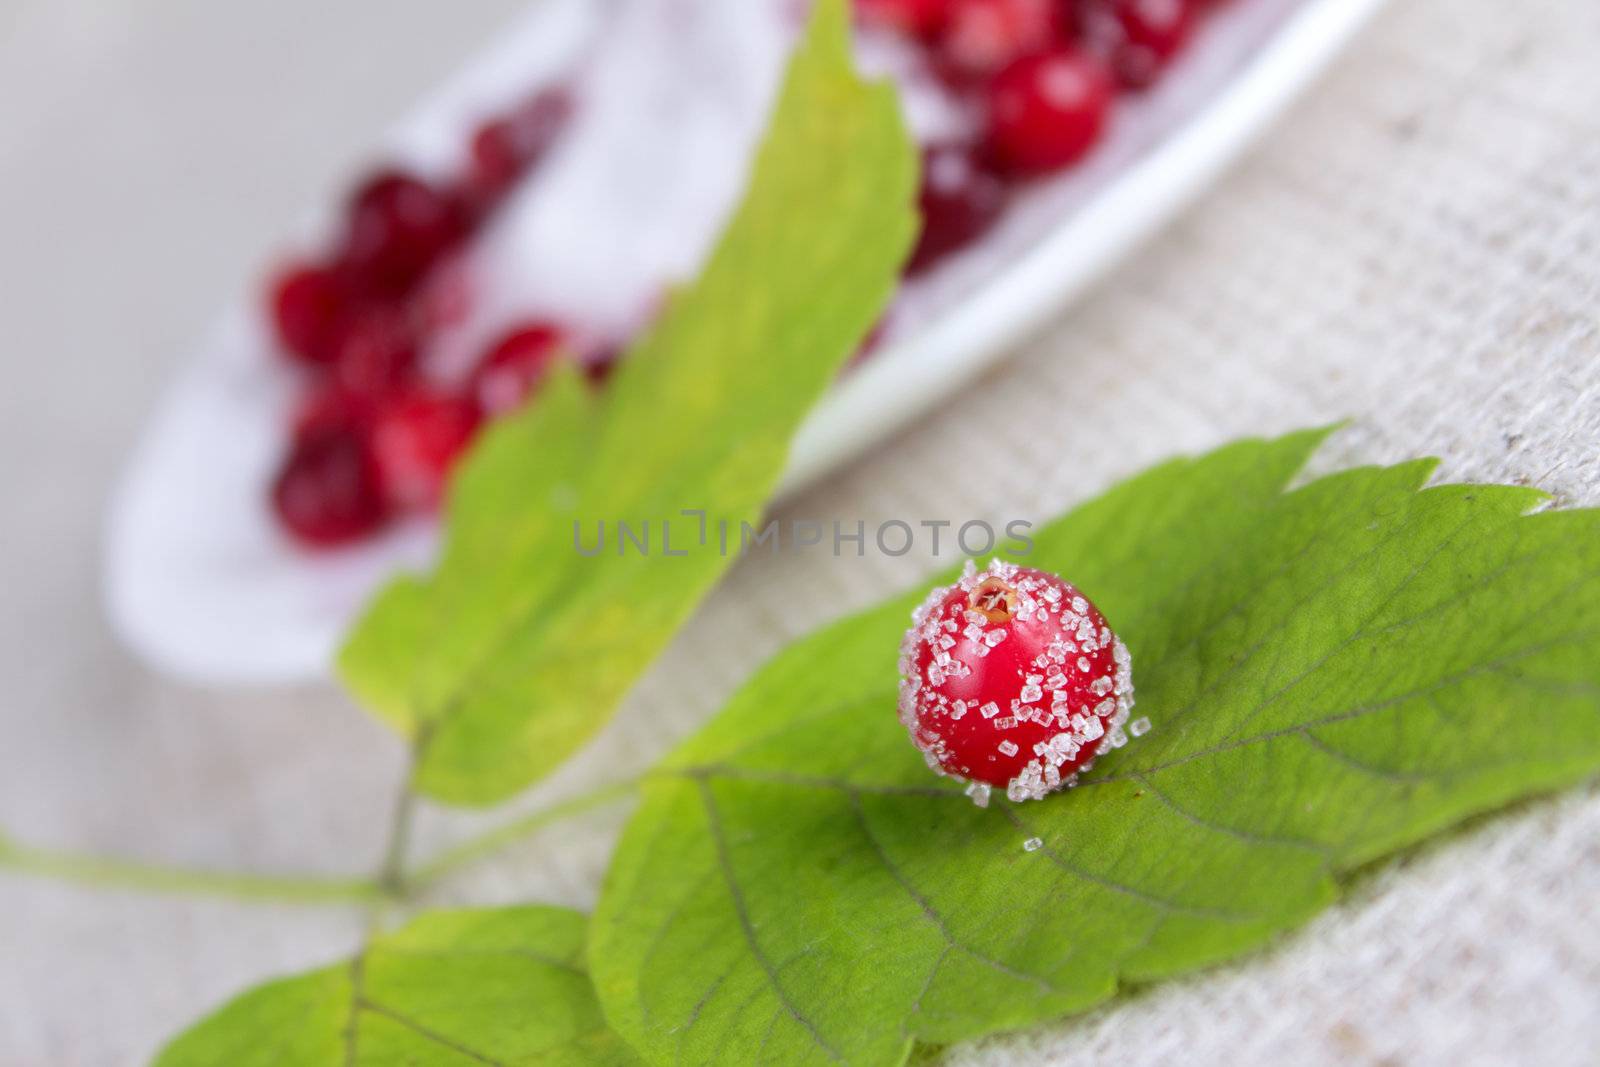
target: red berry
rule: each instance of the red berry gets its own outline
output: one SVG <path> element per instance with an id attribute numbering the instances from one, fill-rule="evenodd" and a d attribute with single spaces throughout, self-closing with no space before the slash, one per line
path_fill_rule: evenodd
<path id="1" fill-rule="evenodd" d="M 847 372 L 854 369 L 870 359 L 883 344 L 889 330 L 891 316 L 886 312 L 874 324 L 859 344 L 855 352 L 845 366 Z"/>
<path id="2" fill-rule="evenodd" d="M 313 547 L 331 547 L 350 543 L 369 536 L 382 526 L 388 515 L 373 457 L 362 435 L 342 427 L 305 433 L 295 441 L 275 479 L 271 493 L 273 507 L 283 527 L 300 542 Z"/>
<path id="3" fill-rule="evenodd" d="M 924 150 L 920 198 L 922 228 L 917 245 L 907 266 L 907 273 L 913 275 L 923 272 L 943 258 L 967 245 L 987 231 L 1001 215 L 1006 201 L 1006 187 L 999 177 L 989 171 L 968 147 L 957 145 L 937 145 Z"/>
<path id="4" fill-rule="evenodd" d="M 932 39 L 939 33 L 944 24 L 951 0 L 855 0 L 855 12 L 864 24 L 882 27 L 923 39 Z"/>
<path id="5" fill-rule="evenodd" d="M 1144 88 L 1151 84 L 1188 40 L 1194 21 L 1195 6 L 1192 0 L 1088 0 L 1083 15 L 1086 35 L 1092 49 L 1107 57 L 1119 81 L 1129 88 Z"/>
<path id="6" fill-rule="evenodd" d="M 304 397 L 297 406 L 291 418 L 293 438 L 297 443 L 327 433 L 341 433 L 364 434 L 369 426 L 373 412 L 373 406 L 369 398 L 335 387 L 321 389 Z"/>
<path id="7" fill-rule="evenodd" d="M 603 386 L 611 377 L 624 354 L 624 349 L 620 346 L 606 346 L 590 356 L 583 365 L 583 372 L 587 380 L 595 387 Z"/>
<path id="8" fill-rule="evenodd" d="M 1067 8 L 1058 0 L 950 0 L 947 18 L 938 42 L 938 58 L 943 69 L 958 77 L 989 77 L 1021 56 L 1047 50 L 1064 37 Z"/>
<path id="9" fill-rule="evenodd" d="M 572 109 L 572 98 L 563 90 L 550 90 L 537 95 L 507 116 L 489 121 L 479 128 L 472 137 L 469 182 L 477 198 L 492 201 L 508 189 L 543 155 L 567 121 Z"/>
<path id="10" fill-rule="evenodd" d="M 540 91 L 528 99 L 512 113 L 511 118 L 518 130 L 520 143 L 525 153 L 535 160 L 555 139 L 571 117 L 575 106 L 571 93 L 563 88 L 557 87 Z"/>
<path id="11" fill-rule="evenodd" d="M 389 296 L 407 293 L 437 260 L 465 235 L 465 220 L 460 206 L 451 195 L 413 176 L 397 171 L 386 171 L 373 177 L 360 187 L 350 204 L 344 250 L 344 260 L 368 291 Z"/>
<path id="12" fill-rule="evenodd" d="M 346 292 L 336 270 L 312 264 L 296 264 L 286 269 L 272 281 L 270 289 L 270 305 L 273 324 L 279 342 L 289 354 L 307 363 L 324 364 L 332 361 L 335 355 L 335 331 L 347 299 Z"/>
<path id="13" fill-rule="evenodd" d="M 976 783 L 970 792 L 979 803 L 987 802 L 987 786 L 1004 786 L 1011 800 L 1034 799 L 1072 783 L 1103 749 L 1125 743 L 1122 727 L 1133 704 L 1130 656 L 1098 610 L 1072 585 L 1053 575 L 997 561 L 981 573 L 970 566 L 956 585 L 934 590 L 915 614 L 901 648 L 899 715 L 933 770 Z"/>
<path id="14" fill-rule="evenodd" d="M 435 506 L 442 498 L 445 482 L 453 465 L 471 441 L 480 420 L 476 406 L 465 398 L 416 390 L 385 403 L 377 415 L 372 434 L 372 446 L 384 495 L 395 507 L 424 508 Z"/>
<path id="15" fill-rule="evenodd" d="M 515 126 L 509 119 L 496 119 L 485 123 L 473 134 L 470 145 L 471 159 L 470 181 L 475 191 L 485 195 L 497 194 L 513 184 L 520 177 L 525 163 L 518 146 Z"/>
<path id="16" fill-rule="evenodd" d="M 989 86 L 987 106 L 987 149 L 992 160 L 1005 171 L 1022 175 L 1042 173 L 1061 169 L 1081 159 L 1099 139 L 1105 126 L 1112 96 L 1110 80 L 1099 63 L 1078 49 L 1063 48 L 1018 59 L 999 74 Z"/>
<path id="17" fill-rule="evenodd" d="M 408 301 L 417 333 L 423 338 L 459 327 L 468 321 L 474 310 L 476 296 L 474 271 L 468 257 L 456 252 L 440 260 L 421 287 Z"/>
<path id="18" fill-rule="evenodd" d="M 549 364 L 559 351 L 563 338 L 558 328 L 551 324 L 536 321 L 514 329 L 491 348 L 473 372 L 468 391 L 486 415 L 496 416 L 518 408 L 537 387 L 549 369 Z"/>
<path id="19" fill-rule="evenodd" d="M 350 392 L 373 395 L 393 392 L 415 377 L 418 357 L 416 331 L 405 308 L 381 304 L 367 307 L 347 320 L 341 328 L 334 371 L 340 384 Z"/>

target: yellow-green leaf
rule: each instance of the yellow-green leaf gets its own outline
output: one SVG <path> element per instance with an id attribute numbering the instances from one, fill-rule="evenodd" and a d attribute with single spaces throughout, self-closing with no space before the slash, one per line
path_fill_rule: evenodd
<path id="1" fill-rule="evenodd" d="M 465 1064 L 538 1065 L 630 1065 L 638 1061 L 602 1020 L 583 966 L 584 916 L 564 908 L 533 907 L 433 912 L 394 932 L 375 938 L 355 960 L 265 984 L 234 999 L 168 1045 L 156 1060 L 156 1067 L 452 1067 Z"/>
<path id="2" fill-rule="evenodd" d="M 545 391 L 530 409 L 474 452 L 452 498 L 444 559 L 431 580 L 408 579 L 380 596 L 350 638 L 339 665 L 347 685 L 382 717 L 422 740 L 416 784 L 424 793 L 448 802 L 483 805 L 503 799 L 550 771 L 593 734 L 731 561 L 714 535 L 700 539 L 701 521 L 682 510 L 701 509 L 708 528 L 756 521 L 782 472 L 793 432 L 886 305 L 914 232 L 915 153 L 890 87 L 863 82 L 853 70 L 845 2 L 821 0 L 791 63 L 743 202 L 697 282 L 671 297 L 659 322 L 625 359 L 600 402 L 586 404 L 573 385 Z M 575 519 L 594 537 L 595 523 L 652 524 L 652 551 L 581 555 L 573 544 Z M 663 552 L 660 523 L 672 522 L 673 556 Z"/>

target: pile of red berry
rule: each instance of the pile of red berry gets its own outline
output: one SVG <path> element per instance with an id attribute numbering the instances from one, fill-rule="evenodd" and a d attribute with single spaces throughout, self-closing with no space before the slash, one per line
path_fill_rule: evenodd
<path id="1" fill-rule="evenodd" d="M 559 88 L 541 93 L 473 131 L 461 175 L 439 183 L 394 168 L 369 177 L 350 196 L 334 246 L 318 259 L 291 264 L 271 281 L 268 308 L 282 351 L 306 373 L 307 388 L 270 494 L 280 524 L 302 544 L 330 547 L 363 540 L 400 514 L 437 505 L 450 469 L 484 420 L 515 408 L 535 389 L 565 337 L 562 325 L 541 321 L 513 324 L 464 379 L 444 385 L 429 369 L 426 351 L 437 330 L 461 317 L 461 294 L 449 266 L 519 181 L 537 164 L 570 116 L 571 94 Z M 946 91 L 982 117 L 972 138 L 925 146 L 920 204 L 925 225 L 905 272 L 914 276 L 974 241 L 995 223 L 1018 183 L 1069 167 L 1091 151 L 1106 127 L 1116 88 L 1138 89 L 1150 84 L 1187 39 L 1199 8 L 1216 0 L 854 0 L 862 25 L 913 41 Z M 605 359 L 589 364 L 598 377 L 609 364 Z"/>
<path id="2" fill-rule="evenodd" d="M 472 136 L 463 173 L 451 182 L 434 182 L 394 168 L 370 176 L 350 195 L 336 242 L 320 259 L 290 264 L 270 282 L 269 310 L 280 347 L 304 372 L 306 387 L 270 496 L 282 526 L 305 545 L 332 546 L 364 539 L 401 512 L 435 506 L 452 462 L 466 448 L 482 420 L 515 407 L 534 388 L 562 343 L 562 329 L 546 321 L 518 324 L 487 351 L 466 379 L 446 386 L 428 373 L 424 358 L 431 335 L 458 315 L 449 263 L 495 211 L 509 190 L 538 162 L 566 121 L 571 106 L 567 94 L 551 90 L 484 124 Z"/>
<path id="3" fill-rule="evenodd" d="M 1187 41 L 1202 7 L 1216 0 L 855 0 L 858 17 L 867 25 L 890 29 L 917 44 L 928 67 L 948 91 L 978 116 L 977 132 L 967 140 L 925 146 L 921 207 L 925 227 L 907 272 L 919 273 L 983 235 L 1003 213 L 1010 189 L 1031 178 L 1060 171 L 1081 160 L 1103 136 L 1118 89 L 1136 91 L 1150 86 Z"/>

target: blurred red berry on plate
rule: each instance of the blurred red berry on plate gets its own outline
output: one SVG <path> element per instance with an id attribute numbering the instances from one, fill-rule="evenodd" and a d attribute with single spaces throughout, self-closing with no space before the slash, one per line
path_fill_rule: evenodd
<path id="1" fill-rule="evenodd" d="M 351 316 L 341 327 L 335 365 L 335 375 L 340 384 L 351 392 L 376 395 L 395 391 L 415 377 L 418 359 L 416 331 L 406 307 L 379 304 L 370 306 Z"/>
<path id="2" fill-rule="evenodd" d="M 335 358 L 336 328 L 346 303 L 347 294 L 338 273 L 331 268 L 307 263 L 297 263 L 286 268 L 270 282 L 270 308 L 272 323 L 278 341 L 287 353 L 298 360 L 312 364 L 327 364 Z"/>
<path id="3" fill-rule="evenodd" d="M 394 397 L 382 405 L 375 418 L 372 433 L 372 447 L 384 496 L 394 506 L 404 508 L 431 508 L 443 498 L 445 484 L 451 468 L 470 443 L 480 421 L 477 406 L 465 397 L 420 390 Z"/>
<path id="4" fill-rule="evenodd" d="M 485 195 L 497 195 L 516 182 L 523 172 L 526 162 L 519 148 L 515 124 L 510 119 L 495 119 L 484 124 L 473 134 L 471 142 L 471 167 L 470 178 L 474 190 Z"/>
<path id="5" fill-rule="evenodd" d="M 997 221 L 1006 203 L 1006 187 L 1003 181 L 986 167 L 970 147 L 962 145 L 936 145 L 924 150 L 919 201 L 922 224 L 920 235 L 907 267 L 908 275 L 919 274 L 978 238 Z"/>
<path id="6" fill-rule="evenodd" d="M 365 290 L 390 297 L 408 292 L 436 261 L 465 235 L 466 226 L 461 207 L 448 192 L 401 171 L 383 171 L 363 183 L 350 202 L 343 258 Z"/>
<path id="7" fill-rule="evenodd" d="M 430 273 L 420 289 L 413 296 L 409 302 L 419 336 L 423 338 L 460 326 L 469 319 L 474 309 L 475 291 L 474 269 L 469 257 L 458 251 L 443 258 Z"/>
<path id="8" fill-rule="evenodd" d="M 1100 63 L 1083 51 L 1068 47 L 1019 58 L 995 77 L 988 87 L 986 148 L 990 159 L 1005 172 L 1021 176 L 1057 171 L 1078 161 L 1098 142 L 1105 128 L 1112 99 L 1111 81 Z"/>
<path id="9" fill-rule="evenodd" d="M 275 478 L 271 492 L 271 504 L 283 528 L 302 544 L 314 547 L 334 547 L 358 541 L 377 531 L 389 517 L 374 459 L 362 434 L 349 428 L 326 428 L 303 434 L 293 444 Z"/>
<path id="10" fill-rule="evenodd" d="M 469 183 L 478 198 L 491 201 L 499 197 L 539 161 L 566 123 L 573 108 L 572 96 L 563 90 L 555 89 L 539 93 L 509 114 L 486 122 L 473 134 L 470 145 L 471 161 Z"/>
<path id="11" fill-rule="evenodd" d="M 1196 5 L 1194 0 L 1086 0 L 1082 14 L 1088 46 L 1106 57 L 1117 79 L 1127 88 L 1140 89 L 1151 85 L 1187 42 L 1193 28 Z"/>
<path id="12" fill-rule="evenodd" d="M 609 381 L 624 353 L 624 348 L 617 346 L 607 346 L 589 357 L 583 364 L 583 372 L 588 381 L 596 387 L 602 386 Z"/>
<path id="13" fill-rule="evenodd" d="M 940 32 L 947 16 L 950 0 L 855 0 L 855 10 L 859 19 L 865 24 L 889 29 L 922 39 L 932 39 Z"/>
<path id="14" fill-rule="evenodd" d="M 558 354 L 564 337 L 555 324 L 534 322 L 513 329 L 490 348 L 473 372 L 468 392 L 485 414 L 494 417 L 519 408 L 548 372 L 551 361 Z"/>
<path id="15" fill-rule="evenodd" d="M 291 417 L 291 428 L 294 441 L 299 442 L 326 433 L 336 432 L 362 434 L 368 428 L 373 412 L 371 398 L 334 386 L 320 388 L 304 396 L 296 406 Z"/>
<path id="16" fill-rule="evenodd" d="M 937 61 L 940 69 L 957 78 L 979 78 L 991 76 L 1021 56 L 1047 50 L 1064 39 L 1068 8 L 1059 0 L 949 0 L 948 13 L 937 44 Z"/>

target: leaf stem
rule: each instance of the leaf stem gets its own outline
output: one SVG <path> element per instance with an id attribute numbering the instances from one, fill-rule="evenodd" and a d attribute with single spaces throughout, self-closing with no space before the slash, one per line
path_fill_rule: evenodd
<path id="1" fill-rule="evenodd" d="M 424 732 L 418 736 L 411 749 L 408 769 L 395 799 L 384 857 L 378 876 L 378 883 L 384 887 L 391 896 L 398 898 L 406 896 L 408 882 L 407 863 L 412 830 L 419 793 L 416 787 L 417 776 L 428 741 L 428 734 Z"/>
<path id="2" fill-rule="evenodd" d="M 145 892 L 224 897 L 247 902 L 310 905 L 375 902 L 385 894 L 381 885 L 369 879 L 345 879 L 198 870 L 163 866 L 122 859 L 38 848 L 0 839 L 0 869 L 98 888 L 135 890 Z"/>
<path id="3" fill-rule="evenodd" d="M 413 891 L 438 881 L 459 869 L 485 858 L 547 826 L 632 795 L 649 775 L 643 774 L 633 778 L 601 786 L 525 816 L 466 840 L 445 850 L 410 873 L 406 880 L 407 888 Z"/>
<path id="4" fill-rule="evenodd" d="M 413 770 L 396 796 L 385 855 L 376 878 L 335 878 L 201 870 L 28 846 L 0 834 L 0 870 L 104 889 L 126 889 L 150 893 L 211 896 L 258 904 L 320 905 L 361 904 L 373 907 L 375 920 L 385 905 L 402 902 L 458 870 L 489 857 L 541 829 L 633 795 L 650 774 L 605 784 L 458 843 L 409 871 L 406 866 L 417 801 Z"/>

